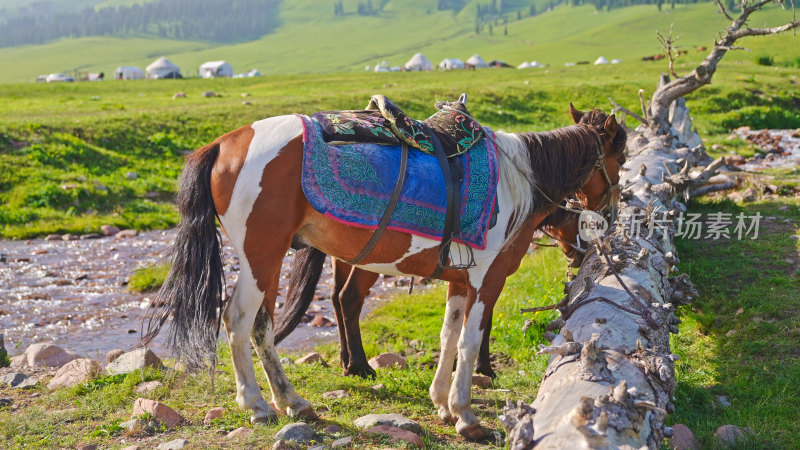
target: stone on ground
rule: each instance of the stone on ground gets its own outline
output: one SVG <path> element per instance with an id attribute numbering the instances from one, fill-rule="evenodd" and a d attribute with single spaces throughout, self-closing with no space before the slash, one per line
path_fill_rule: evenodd
<path id="1" fill-rule="evenodd" d="M 138 397 L 134 404 L 133 415 L 136 416 L 140 416 L 144 414 L 149 414 L 157 420 L 165 424 L 168 428 L 172 428 L 183 421 L 183 417 L 175 410 L 159 402 Z"/>
<path id="2" fill-rule="evenodd" d="M 342 431 L 342 429 L 339 425 L 332 424 L 327 426 L 322 430 L 326 433 L 329 434 L 333 434 L 338 433 Z"/>
<path id="3" fill-rule="evenodd" d="M 187 439 L 179 438 L 174 440 L 164 443 L 158 445 L 155 449 L 162 450 L 179 450 L 184 448 L 189 442 Z"/>
<path id="4" fill-rule="evenodd" d="M 38 380 L 27 375 L 23 373 L 17 372 L 10 372 L 0 377 L 0 386 L 7 386 L 13 388 L 19 389 L 23 389 L 30 388 L 38 384 Z"/>
<path id="5" fill-rule="evenodd" d="M 203 422 L 205 425 L 209 425 L 213 420 L 221 418 L 225 412 L 225 408 L 221 407 L 216 407 L 209 410 L 206 415 Z"/>
<path id="6" fill-rule="evenodd" d="M 333 399 L 331 398 L 339 398 L 337 399 L 345 398 L 349 396 L 348 392 L 344 390 L 333 390 L 335 391 L 326 392 L 321 395 L 325 398 Z"/>
<path id="7" fill-rule="evenodd" d="M 331 327 L 336 325 L 336 323 L 329 319 L 321 315 L 317 314 L 312 320 L 309 325 L 312 327 Z"/>
<path id="8" fill-rule="evenodd" d="M 66 351 L 59 347 L 49 343 L 38 343 L 32 345 L 25 350 L 24 354 L 25 356 L 24 365 L 28 367 L 34 367 L 41 366 L 51 368 L 58 368 L 73 360 L 79 358 L 76 354 Z"/>
<path id="9" fill-rule="evenodd" d="M 60 368 L 58 370 L 48 384 L 48 388 L 52 390 L 74 386 L 90 379 L 101 371 L 101 366 L 94 360 L 84 358 L 80 358 L 69 362 Z"/>
<path id="10" fill-rule="evenodd" d="M 477 374 L 472 374 L 472 385 L 485 389 L 490 387 L 492 383 L 492 379 L 489 376 Z"/>
<path id="11" fill-rule="evenodd" d="M 304 443 L 311 441 L 314 437 L 315 434 L 313 429 L 308 424 L 301 422 L 287 424 L 282 429 L 278 431 L 274 437 L 279 440 L 289 440 Z"/>
<path id="12" fill-rule="evenodd" d="M 294 365 L 295 363 L 291 358 L 287 357 L 283 357 L 279 360 L 282 366 L 285 366 Z"/>
<path id="13" fill-rule="evenodd" d="M 241 427 L 236 429 L 235 429 L 230 432 L 225 436 L 228 438 L 237 438 L 243 436 L 248 436 L 254 432 L 254 430 L 250 428 Z"/>
<path id="14" fill-rule="evenodd" d="M 718 442 L 723 446 L 733 446 L 745 442 L 746 437 L 742 429 L 734 425 L 723 425 L 716 431 L 714 435 Z"/>
<path id="15" fill-rule="evenodd" d="M 366 429 L 378 425 L 385 425 L 398 428 L 418 434 L 422 432 L 422 428 L 418 423 L 399 414 L 393 414 L 370 414 L 357 418 L 354 422 L 355 426 L 361 429 Z"/>
<path id="16" fill-rule="evenodd" d="M 124 354 L 120 356 L 106 367 L 106 371 L 112 375 L 130 373 L 138 369 L 143 369 L 147 367 L 151 367 L 159 369 L 163 367 L 161 360 L 151 350 L 144 348 L 140 348 Z"/>
<path id="17" fill-rule="evenodd" d="M 155 380 L 153 381 L 143 382 L 138 384 L 136 388 L 137 393 L 146 394 L 155 390 L 165 385 L 159 381 Z"/>
<path id="18" fill-rule="evenodd" d="M 106 363 L 109 364 L 116 360 L 117 359 L 125 353 L 125 351 L 121 349 L 112 349 L 107 353 L 106 358 Z"/>
<path id="19" fill-rule="evenodd" d="M 396 365 L 400 368 L 404 369 L 408 367 L 407 366 L 406 359 L 401 356 L 397 354 L 391 353 L 384 353 L 372 358 L 368 362 L 373 369 L 390 368 Z"/>
<path id="20" fill-rule="evenodd" d="M 321 354 L 316 352 L 312 352 L 296 360 L 294 364 L 306 364 L 319 363 L 323 365 L 326 365 L 325 361 Z"/>
<path id="21" fill-rule="evenodd" d="M 398 441 L 404 441 L 413 444 L 419 448 L 423 448 L 423 442 L 420 436 L 410 431 L 386 425 L 376 425 L 366 430 L 367 433 L 374 434 L 387 435 L 391 437 L 390 444 L 398 443 Z"/>
<path id="22" fill-rule="evenodd" d="M 272 450 L 295 450 L 297 447 L 289 443 L 282 439 L 280 439 L 274 443 L 270 448 Z"/>
<path id="23" fill-rule="evenodd" d="M 119 426 L 124 429 L 130 432 L 149 432 L 149 424 L 146 420 L 135 418 L 120 423 Z"/>
<path id="24" fill-rule="evenodd" d="M 673 426 L 672 425 L 673 435 L 670 439 L 670 450 L 698 450 L 699 447 L 695 437 L 691 430 L 685 425 L 681 424 L 677 424 Z"/>
<path id="25" fill-rule="evenodd" d="M 9 397 L 0 397 L 0 408 L 10 406 L 13 404 L 13 398 Z"/>
<path id="26" fill-rule="evenodd" d="M 331 448 L 335 449 L 338 448 L 348 447 L 348 446 L 352 445 L 353 438 L 350 436 L 346 436 L 348 437 L 341 438 L 335 441 L 331 444 Z"/>
<path id="27" fill-rule="evenodd" d="M 112 225 L 102 225 L 101 228 L 101 233 L 105 236 L 112 236 L 116 235 L 119 231 L 121 231 L 119 228 Z"/>
<path id="28" fill-rule="evenodd" d="M 128 229 L 117 232 L 115 235 L 116 238 L 133 238 L 137 236 L 138 235 L 138 231 L 134 229 Z"/>

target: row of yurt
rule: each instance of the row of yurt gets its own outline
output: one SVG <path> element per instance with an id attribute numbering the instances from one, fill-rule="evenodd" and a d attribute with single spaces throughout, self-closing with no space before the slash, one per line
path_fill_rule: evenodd
<path id="1" fill-rule="evenodd" d="M 115 79 L 120 80 L 136 80 L 145 78 L 150 79 L 169 79 L 182 78 L 180 68 L 165 57 L 161 57 L 146 67 L 144 72 L 137 67 L 131 66 L 119 66 L 114 72 Z M 229 77 L 234 77 L 234 71 L 232 65 L 224 61 L 210 61 L 201 65 L 198 70 L 200 76 L 204 78 Z"/>

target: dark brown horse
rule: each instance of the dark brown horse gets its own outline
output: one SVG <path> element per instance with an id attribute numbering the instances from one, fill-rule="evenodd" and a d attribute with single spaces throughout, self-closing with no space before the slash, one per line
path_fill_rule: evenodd
<path id="1" fill-rule="evenodd" d="M 269 381 L 274 405 L 292 415 L 317 417 L 310 403 L 297 394 L 283 371 L 274 344 L 273 321 L 280 266 L 294 236 L 302 242 L 341 260 L 350 260 L 359 253 L 374 231 L 342 224 L 315 210 L 306 199 L 301 183 L 305 131 L 303 118 L 294 115 L 268 118 L 226 134 L 189 156 L 181 180 L 177 201 L 182 218 L 173 248 L 171 270 L 153 303 L 166 305 L 152 318 L 145 341 L 150 340 L 171 317 L 170 342 L 179 356 L 190 365 L 198 365 L 215 356 L 220 320 L 224 323 L 231 349 L 239 406 L 253 411 L 252 421 L 274 421 L 278 414 L 262 397 L 252 365 L 251 341 Z M 449 283 L 446 312 L 442 331 L 440 361 L 429 393 L 442 421 L 455 424 L 457 432 L 469 439 L 480 439 L 486 436 L 470 406 L 471 373 L 478 353 L 482 335 L 507 276 L 516 271 L 538 224 L 568 195 L 575 194 L 583 204 L 615 185 L 626 136 L 613 117 L 596 110 L 584 113 L 572 110 L 578 124 L 543 133 L 497 133 L 494 138 L 498 152 L 500 178 L 497 189 L 498 214 L 495 226 L 487 232 L 485 250 L 474 250 L 474 267 L 444 270 L 438 278 Z M 357 266 L 367 271 L 428 277 L 437 268 L 438 241 L 388 229 L 370 255 Z M 217 216 L 240 259 L 239 279 L 231 297 L 223 302 L 224 282 L 216 224 Z M 461 243 L 453 243 L 453 253 L 463 249 Z M 450 381 L 455 357 L 458 368 Z"/>
<path id="2" fill-rule="evenodd" d="M 360 269 L 339 260 L 333 259 L 334 286 L 331 298 L 338 328 L 340 343 L 340 360 L 344 375 L 371 378 L 376 376 L 375 370 L 368 364 L 360 334 L 359 319 L 366 295 L 380 275 Z M 303 247 L 295 253 L 283 309 L 275 320 L 275 344 L 279 343 L 294 330 L 301 321 L 315 295 L 316 288 L 322 273 L 322 267 L 327 255 L 312 247 Z M 569 210 L 558 208 L 544 219 L 538 229 L 544 230 L 546 234 L 555 239 L 567 258 L 571 267 L 578 267 L 582 260 L 583 254 L 579 246 L 578 227 L 578 214 Z M 489 344 L 492 317 L 484 331 L 475 372 L 495 378 L 496 376 L 490 361 Z"/>

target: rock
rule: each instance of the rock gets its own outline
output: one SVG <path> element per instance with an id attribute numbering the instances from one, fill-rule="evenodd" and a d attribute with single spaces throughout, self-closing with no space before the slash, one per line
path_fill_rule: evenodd
<path id="1" fill-rule="evenodd" d="M 98 239 L 104 237 L 100 234 L 96 233 L 90 233 L 88 234 L 82 235 L 80 236 L 80 240 L 87 240 Z"/>
<path id="2" fill-rule="evenodd" d="M 9 397 L 0 397 L 0 408 L 10 406 L 13 404 L 13 399 Z"/>
<path id="3" fill-rule="evenodd" d="M 146 394 L 151 392 L 165 385 L 161 381 L 153 380 L 155 381 L 143 382 L 138 384 L 136 388 L 137 393 Z"/>
<path id="4" fill-rule="evenodd" d="M 130 180 L 134 180 L 138 178 L 138 174 L 137 173 L 133 171 L 130 171 L 125 174 L 126 179 Z"/>
<path id="5" fill-rule="evenodd" d="M 84 382 L 90 379 L 100 372 L 101 368 L 100 364 L 93 360 L 84 358 L 80 358 L 72 361 L 59 368 L 55 375 L 47 385 L 49 389 L 53 390 L 61 388 L 70 387 Z"/>
<path id="6" fill-rule="evenodd" d="M 323 365 L 323 366 L 327 365 L 322 355 L 316 352 L 312 352 L 302 357 L 295 361 L 296 364 L 306 364 L 319 363 Z"/>
<path id="7" fill-rule="evenodd" d="M 332 391 L 324 393 L 321 395 L 325 398 L 329 398 L 330 399 L 335 398 L 342 399 L 340 398 L 345 398 L 349 396 L 348 392 L 344 390 L 334 390 L 336 391 Z"/>
<path id="8" fill-rule="evenodd" d="M 306 443 L 312 440 L 315 434 L 313 429 L 305 423 L 301 422 L 292 423 L 285 426 L 274 435 L 275 439 L 282 440 L 290 440 L 302 443 Z"/>
<path id="9" fill-rule="evenodd" d="M 472 377 L 472 385 L 485 389 L 490 387 L 492 383 L 492 379 L 490 377 L 485 375 L 473 374 Z"/>
<path id="10" fill-rule="evenodd" d="M 291 445 L 281 438 L 280 440 L 276 441 L 270 448 L 272 450 L 293 450 L 297 447 Z"/>
<path id="11" fill-rule="evenodd" d="M 225 436 L 228 438 L 237 438 L 243 436 L 247 436 L 251 435 L 254 431 L 254 430 L 250 428 L 241 427 L 236 429 L 235 429 L 230 432 Z"/>
<path id="12" fill-rule="evenodd" d="M 120 230 L 120 229 L 112 225 L 102 225 L 101 228 L 101 233 L 105 236 L 113 236 L 117 234 Z"/>
<path id="13" fill-rule="evenodd" d="M 52 368 L 58 368 L 71 361 L 79 357 L 73 353 L 68 352 L 57 346 L 47 343 L 38 343 L 32 345 L 26 349 L 25 353 L 26 357 L 26 366 L 31 367 L 42 366 Z"/>
<path id="14" fill-rule="evenodd" d="M 98 446 L 95 444 L 85 444 L 87 445 L 82 445 L 76 448 L 79 450 L 97 450 Z"/>
<path id="15" fill-rule="evenodd" d="M 135 416 L 140 416 L 144 414 L 149 414 L 157 420 L 165 424 L 168 428 L 172 428 L 184 420 L 183 418 L 178 412 L 162 403 L 155 401 L 142 398 L 137 398 L 134 403 L 133 414 Z"/>
<path id="16" fill-rule="evenodd" d="M 70 233 L 62 235 L 61 239 L 64 241 L 70 241 L 79 240 L 80 238 L 79 236 L 72 234 L 68 234 Z"/>
<path id="17" fill-rule="evenodd" d="M 399 414 L 369 414 L 358 418 L 354 422 L 355 426 L 361 429 L 366 429 L 378 425 L 384 425 L 398 428 L 415 433 L 422 433 L 422 428 L 418 423 Z"/>
<path id="18" fill-rule="evenodd" d="M 353 440 L 351 436 L 347 436 L 347 437 L 342 438 L 335 441 L 331 444 L 331 448 L 333 449 L 347 447 L 351 445 L 352 445 Z"/>
<path id="19" fill-rule="evenodd" d="M 23 354 L 22 354 L 10 358 L 10 366 L 8 367 L 17 368 L 21 368 L 26 366 L 27 364 L 27 355 Z"/>
<path id="20" fill-rule="evenodd" d="M 131 445 L 126 447 L 125 447 L 120 450 L 141 450 L 141 447 L 137 445 Z"/>
<path id="21" fill-rule="evenodd" d="M 294 365 L 295 363 L 291 358 L 287 357 L 283 357 L 279 360 L 283 367 L 284 366 Z"/>
<path id="22" fill-rule="evenodd" d="M 39 381 L 23 373 L 17 372 L 10 372 L 0 377 L 0 386 L 7 386 L 12 388 L 23 389 L 29 388 L 35 386 Z"/>
<path id="23" fill-rule="evenodd" d="M 150 349 L 140 348 L 124 354 L 120 356 L 106 367 L 106 371 L 111 375 L 120 374 L 124 374 L 148 367 L 151 367 L 159 369 L 164 368 L 161 361 Z"/>
<path id="24" fill-rule="evenodd" d="M 382 383 L 381 383 L 371 386 L 371 389 L 377 391 L 381 390 L 381 389 L 385 388 L 385 385 Z"/>
<path id="25" fill-rule="evenodd" d="M 246 106 L 252 105 L 252 102 L 248 101 L 242 101 L 242 104 Z"/>
<path id="26" fill-rule="evenodd" d="M 686 426 L 682 424 L 677 424 L 672 427 L 673 435 L 670 439 L 670 450 L 697 450 L 699 447 L 695 437 L 691 430 Z"/>
<path id="27" fill-rule="evenodd" d="M 730 407 L 733 404 L 728 400 L 727 396 L 719 395 L 715 397 L 715 401 L 714 401 L 717 406 L 724 408 Z"/>
<path id="28" fill-rule="evenodd" d="M 215 97 L 217 94 L 213 91 L 204 91 L 203 93 L 202 91 L 202 96 L 208 98 Z"/>
<path id="29" fill-rule="evenodd" d="M 725 161 L 727 165 L 731 165 L 738 166 L 745 164 L 747 162 L 746 158 L 740 155 L 736 154 L 737 155 L 729 155 L 725 157 Z"/>
<path id="30" fill-rule="evenodd" d="M 390 368 L 396 365 L 403 369 L 407 368 L 407 364 L 405 358 L 399 355 L 392 353 L 384 353 L 372 358 L 368 362 L 373 369 Z"/>
<path id="31" fill-rule="evenodd" d="M 174 99 L 181 98 L 186 98 L 186 96 L 185 92 L 181 91 L 179 91 L 174 94 L 172 98 Z"/>
<path id="32" fill-rule="evenodd" d="M 333 434 L 338 433 L 342 431 L 342 429 L 340 426 L 333 424 L 326 426 L 323 431 L 328 434 Z"/>
<path id="33" fill-rule="evenodd" d="M 418 351 L 423 349 L 424 348 L 424 344 L 422 341 L 418 340 L 415 339 L 408 342 L 409 347 L 413 349 Z"/>
<path id="34" fill-rule="evenodd" d="M 57 234 L 49 234 L 51 235 L 47 235 L 45 238 L 46 241 L 55 241 L 62 240 L 62 239 L 61 235 Z"/>
<path id="35" fill-rule="evenodd" d="M 738 333 L 738 330 L 734 329 L 732 329 L 726 332 L 726 337 L 732 337 Z"/>
<path id="36" fill-rule="evenodd" d="M 758 196 L 758 192 L 755 188 L 751 187 L 746 189 L 743 193 L 742 198 L 743 201 L 750 202 L 757 200 Z"/>
<path id="37" fill-rule="evenodd" d="M 423 448 L 423 442 L 419 435 L 412 432 L 398 428 L 386 425 L 377 425 L 366 430 L 367 433 L 374 434 L 387 435 L 391 437 L 390 444 L 398 443 L 398 441 L 404 441 L 413 444 L 419 448 Z"/>
<path id="38" fill-rule="evenodd" d="M 713 144 L 712 146 L 712 150 L 717 150 L 715 151 L 722 150 L 723 148 L 721 145 L 717 144 Z"/>
<path id="39" fill-rule="evenodd" d="M 138 235 L 138 231 L 133 229 L 127 229 L 125 230 L 120 231 L 114 236 L 117 238 L 132 238 L 137 236 Z"/>
<path id="40" fill-rule="evenodd" d="M 716 431 L 714 435 L 718 442 L 723 446 L 732 446 L 743 443 L 746 439 L 744 432 L 738 427 L 734 425 L 723 425 Z"/>
<path id="41" fill-rule="evenodd" d="M 106 361 L 108 365 L 117 359 L 126 352 L 123 351 L 125 350 L 119 349 L 113 349 L 108 352 L 106 356 Z"/>
<path id="42" fill-rule="evenodd" d="M 225 408 L 221 407 L 216 407 L 209 410 L 206 415 L 203 422 L 205 425 L 209 425 L 213 420 L 221 418 L 225 412 Z"/>
<path id="43" fill-rule="evenodd" d="M 310 326 L 315 327 L 331 327 L 337 325 L 333 321 L 321 315 L 315 315 L 311 322 L 310 321 Z"/>
<path id="44" fill-rule="evenodd" d="M 187 439 L 179 438 L 174 440 L 164 443 L 158 445 L 155 449 L 162 450 L 179 450 L 184 448 L 189 442 Z"/>

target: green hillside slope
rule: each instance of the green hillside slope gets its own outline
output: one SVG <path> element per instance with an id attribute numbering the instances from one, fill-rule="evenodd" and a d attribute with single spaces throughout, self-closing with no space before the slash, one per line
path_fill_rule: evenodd
<path id="1" fill-rule="evenodd" d="M 469 2 L 461 11 L 437 11 L 433 2 L 421 0 L 389 1 L 379 16 L 367 17 L 354 15 L 334 16 L 332 4 L 321 6 L 317 0 L 294 0 L 281 5 L 281 25 L 275 32 L 255 41 L 228 45 L 160 39 L 149 37 L 67 39 L 44 45 L 0 49 L 0 83 L 32 81 L 39 74 L 77 69 L 110 73 L 117 65 L 146 65 L 158 56 L 165 55 L 182 68 L 185 75 L 192 76 L 203 61 L 225 59 L 239 72 L 255 68 L 266 74 L 359 71 L 384 59 L 394 65 L 401 65 L 419 50 L 435 63 L 446 57 L 466 58 L 477 52 L 486 59 L 502 59 L 514 65 L 533 60 L 552 65 L 578 61 L 593 61 L 599 56 L 622 59 L 625 63 L 659 52 L 655 30 L 668 31 L 670 24 L 675 24 L 675 33 L 682 35 L 679 44 L 690 53 L 683 58 L 697 62 L 705 55 L 694 50 L 696 46 L 712 44 L 715 33 L 726 25 L 711 3 L 680 6 L 660 12 L 651 5 L 597 12 L 590 6 L 573 7 L 559 6 L 553 11 L 517 20 L 516 14 L 509 14 L 509 24 L 499 21 L 491 37 L 486 29 L 479 35 L 475 30 L 476 1 Z M 774 55 L 778 62 L 800 57 L 800 41 L 790 35 L 770 39 L 756 38 L 743 41 L 754 53 L 738 52 L 727 59 L 750 59 L 762 53 Z M 754 16 L 752 25 L 774 24 L 790 19 L 790 13 L 774 7 Z M 353 12 L 356 1 L 345 2 L 346 9 Z"/>

